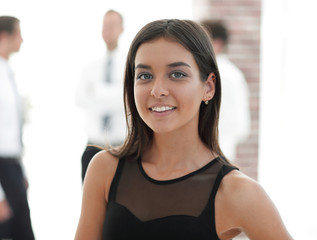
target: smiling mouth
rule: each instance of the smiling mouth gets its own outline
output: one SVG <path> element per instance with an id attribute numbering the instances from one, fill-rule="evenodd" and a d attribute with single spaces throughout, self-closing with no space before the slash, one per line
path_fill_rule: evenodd
<path id="1" fill-rule="evenodd" d="M 163 112 L 176 109 L 176 107 L 164 106 L 160 107 L 156 107 L 150 108 L 151 111 L 156 112 Z"/>

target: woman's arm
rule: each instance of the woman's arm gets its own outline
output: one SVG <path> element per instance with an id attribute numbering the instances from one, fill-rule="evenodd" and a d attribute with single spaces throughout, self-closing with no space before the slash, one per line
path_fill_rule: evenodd
<path id="1" fill-rule="evenodd" d="M 226 176 L 220 186 L 220 196 L 215 198 L 221 208 L 227 208 L 224 211 L 225 218 L 230 219 L 230 224 L 225 225 L 225 220 L 221 213 L 221 212 L 216 213 L 216 218 L 218 216 L 221 229 L 217 228 L 217 232 L 219 229 L 219 237 L 222 239 L 226 239 L 226 229 L 228 230 L 233 229 L 244 232 L 251 240 L 291 240 L 292 238 L 286 229 L 278 212 L 278 211 L 269 197 L 261 186 L 252 179 L 237 171 L 233 171 Z"/>
<path id="2" fill-rule="evenodd" d="M 103 225 L 106 213 L 106 209 L 108 200 L 108 194 L 112 180 L 114 176 L 118 162 L 118 159 L 112 156 L 106 151 L 102 151 L 95 155 L 91 161 L 88 168 L 84 183 L 83 192 L 82 207 L 79 222 L 76 233 L 75 240 L 100 240 L 102 236 Z"/>

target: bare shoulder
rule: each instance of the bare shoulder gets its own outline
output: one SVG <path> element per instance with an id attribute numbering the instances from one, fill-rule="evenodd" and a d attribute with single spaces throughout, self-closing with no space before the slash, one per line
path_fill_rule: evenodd
<path id="1" fill-rule="evenodd" d="M 227 227 L 238 229 L 246 233 L 250 239 L 283 239 L 287 240 L 292 239 L 288 233 L 275 206 L 261 185 L 256 181 L 239 171 L 235 170 L 227 174 L 223 179 L 219 188 L 219 193 L 218 200 L 221 210 L 225 208 L 227 213 L 226 218 L 231 217 L 229 221 L 231 225 Z M 224 220 L 220 215 L 219 219 Z"/>
<path id="2" fill-rule="evenodd" d="M 93 186 L 93 189 L 94 188 L 98 187 L 103 189 L 104 195 L 107 201 L 108 194 L 107 194 L 110 188 L 111 183 L 116 171 L 118 164 L 119 160 L 108 152 L 104 150 L 99 152 L 92 158 L 92 159 L 87 170 L 86 177 L 85 175 L 84 187 L 85 189 L 85 186 Z"/>
<path id="3" fill-rule="evenodd" d="M 102 228 L 105 217 L 107 207 L 108 199 L 108 195 L 111 183 L 113 178 L 115 174 L 118 163 L 118 159 L 114 157 L 108 152 L 104 151 L 101 151 L 95 155 L 90 162 L 86 174 L 84 182 L 83 190 L 82 207 L 81 214 L 77 230 L 75 239 L 102 239 Z"/>
<path id="4" fill-rule="evenodd" d="M 220 191 L 224 194 L 229 194 L 236 197 L 240 199 L 241 196 L 241 200 L 245 200 L 245 198 L 249 198 L 256 197 L 257 194 L 260 194 L 264 192 L 263 188 L 260 185 L 260 184 L 251 178 L 237 170 L 233 170 L 225 176 L 224 177 L 221 183 L 219 190 Z"/>
<path id="5" fill-rule="evenodd" d="M 103 151 L 98 152 L 92 159 L 88 167 L 94 169 L 94 171 L 102 172 L 106 172 L 105 171 L 108 173 L 115 171 L 116 168 L 118 163 L 118 158 L 117 158 L 112 155 L 107 151 L 103 150 Z"/>
<path id="6" fill-rule="evenodd" d="M 224 177 L 220 185 L 219 190 L 219 194 L 228 207 L 235 213 L 237 217 L 246 217 L 245 215 L 249 214 L 253 208 L 258 212 L 262 206 L 267 205 L 273 206 L 270 199 L 260 184 L 256 181 L 244 174 L 237 170 L 233 170 Z"/>

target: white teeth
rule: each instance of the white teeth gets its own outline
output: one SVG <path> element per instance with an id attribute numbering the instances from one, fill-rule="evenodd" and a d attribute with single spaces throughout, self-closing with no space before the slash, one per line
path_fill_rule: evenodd
<path id="1" fill-rule="evenodd" d="M 155 107 L 151 108 L 152 110 L 153 111 L 158 112 L 162 112 L 174 109 L 174 107 L 164 106 L 160 107 Z"/>

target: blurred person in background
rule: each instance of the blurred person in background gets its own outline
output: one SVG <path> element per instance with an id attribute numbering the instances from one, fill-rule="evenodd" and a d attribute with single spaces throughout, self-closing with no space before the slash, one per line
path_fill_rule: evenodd
<path id="1" fill-rule="evenodd" d="M 85 68 L 82 74 L 78 87 L 76 98 L 77 105 L 83 109 L 86 117 L 86 127 L 88 142 L 82 156 L 82 181 L 84 179 L 87 168 L 91 159 L 100 149 L 98 146 L 103 147 L 107 144 L 114 146 L 118 146 L 122 144 L 125 138 L 126 132 L 126 127 L 124 114 L 123 95 L 123 81 L 125 60 L 126 54 L 119 46 L 119 38 L 123 31 L 123 17 L 118 11 L 110 10 L 105 13 L 103 20 L 102 36 L 107 48 L 106 52 L 102 58 L 92 63 Z"/>
<path id="2" fill-rule="evenodd" d="M 244 76 L 240 69 L 230 61 L 226 53 L 229 40 L 229 33 L 225 24 L 217 20 L 206 20 L 201 23 L 207 30 L 211 37 L 217 60 L 219 70 L 221 74 L 222 82 L 222 99 L 220 111 L 219 132 L 219 139 L 223 152 L 227 158 L 233 161 L 236 159 L 236 149 L 238 144 L 246 140 L 250 133 L 250 124 L 249 93 L 248 86 Z"/>
<path id="3" fill-rule="evenodd" d="M 21 44 L 23 40 L 21 34 L 20 27 L 20 23 L 17 18 L 10 16 L 0 16 L 0 239 L 27 240 L 33 240 L 34 236 L 31 224 L 29 207 L 27 199 L 27 182 L 25 178 L 21 164 L 22 152 L 23 148 L 22 141 L 23 109 L 22 100 L 17 88 L 13 73 L 9 64 L 9 59 L 12 54 L 19 51 Z"/>

